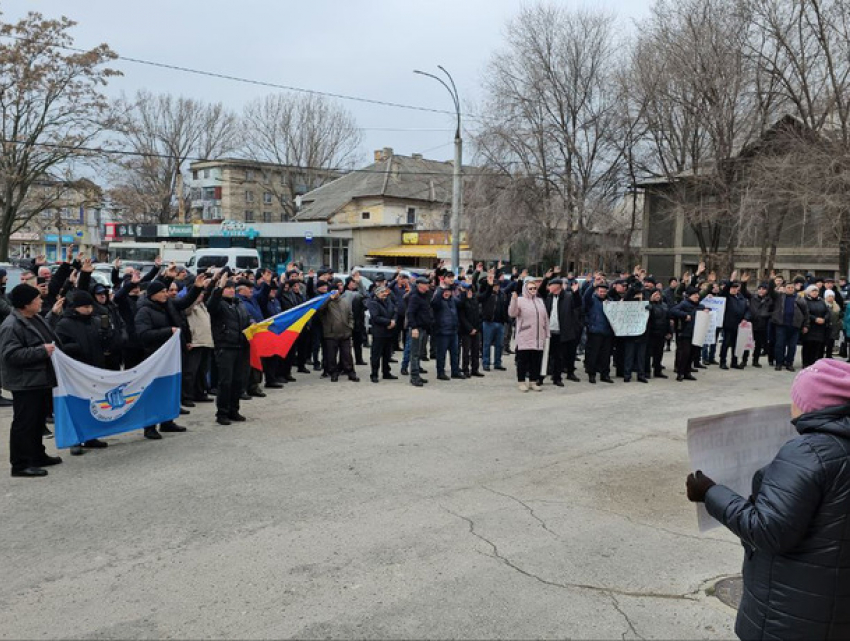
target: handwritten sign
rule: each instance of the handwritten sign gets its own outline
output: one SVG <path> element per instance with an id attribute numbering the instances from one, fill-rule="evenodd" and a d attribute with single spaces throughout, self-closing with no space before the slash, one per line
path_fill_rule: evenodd
<path id="1" fill-rule="evenodd" d="M 790 420 L 790 409 L 788 405 L 775 405 L 692 419 L 688 420 L 687 431 L 688 452 L 692 471 L 700 470 L 717 483 L 728 487 L 742 496 L 749 497 L 752 491 L 752 477 L 757 471 L 771 462 L 784 444 L 798 435 Z M 703 504 L 697 504 L 699 530 L 704 532 L 721 525 L 708 514 Z"/>
<path id="2" fill-rule="evenodd" d="M 646 330 L 649 314 L 648 303 L 644 301 L 604 301 L 603 308 L 605 314 L 613 329 L 616 336 L 641 336 Z"/>
<path id="3" fill-rule="evenodd" d="M 717 339 L 717 329 L 722 328 L 726 304 L 726 299 L 722 297 L 718 297 L 708 296 L 699 303 L 712 312 L 712 318 L 705 335 L 703 345 L 714 345 Z"/>
<path id="4" fill-rule="evenodd" d="M 744 353 L 748 351 L 753 354 L 755 347 L 755 342 L 751 323 L 747 321 L 742 321 L 739 326 L 738 334 L 735 349 L 735 357 L 739 359 L 743 357 Z"/>
<path id="5" fill-rule="evenodd" d="M 696 315 L 692 340 L 692 345 L 697 346 L 704 346 L 709 328 L 712 324 L 713 314 L 710 310 L 700 310 L 696 312 Z"/>

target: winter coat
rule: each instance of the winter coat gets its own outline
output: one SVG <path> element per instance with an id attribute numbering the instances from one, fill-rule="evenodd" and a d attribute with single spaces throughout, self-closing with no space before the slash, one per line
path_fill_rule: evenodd
<path id="1" fill-rule="evenodd" d="M 335 299 L 330 297 L 326 304 L 319 310 L 323 331 L 323 336 L 327 339 L 342 340 L 351 338 L 354 328 L 353 297 L 343 295 Z"/>
<path id="2" fill-rule="evenodd" d="M 509 317 L 516 319 L 516 350 L 537 350 L 542 352 L 545 348 L 546 340 L 549 336 L 549 317 L 543 300 L 529 292 L 527 287 L 524 283 L 521 296 L 511 298 L 508 310 Z"/>
<path id="3" fill-rule="evenodd" d="M 544 302 L 547 315 L 551 321 L 552 309 L 556 299 L 558 306 L 559 339 L 561 343 L 577 340 L 581 334 L 581 296 L 567 287 L 557 297 L 552 294 L 546 295 Z"/>
<path id="4" fill-rule="evenodd" d="M 725 486 L 715 485 L 707 491 L 705 502 L 708 512 L 740 538 L 745 550 L 743 565 L 744 590 L 736 622 L 736 632 L 741 639 L 850 639 L 850 563 L 850 538 L 847 533 L 850 522 L 850 406 L 844 405 L 804 414 L 793 421 L 800 436 L 785 444 L 770 464 L 757 472 L 753 479 L 751 498 L 742 497 Z"/>
<path id="5" fill-rule="evenodd" d="M 830 314 L 830 328 L 826 338 L 829 340 L 836 341 L 840 338 L 840 334 L 843 323 L 843 311 L 837 302 L 833 301 L 831 304 L 827 304 Z"/>
<path id="6" fill-rule="evenodd" d="M 749 305 L 749 314 L 753 327 L 753 331 L 766 331 L 773 312 L 773 299 L 768 295 L 763 296 L 755 295 L 750 298 Z"/>
<path id="7" fill-rule="evenodd" d="M 257 290 L 249 297 L 239 295 L 237 296 L 240 300 L 248 313 L 253 322 L 261 322 L 266 319 L 266 317 L 261 306 L 259 293 Z"/>
<path id="8" fill-rule="evenodd" d="M 442 296 L 445 289 L 438 287 L 434 293 L 431 300 L 431 305 L 434 315 L 435 322 L 433 331 L 435 335 L 451 336 L 457 334 L 459 328 L 458 305 L 458 300 L 454 293 L 446 299 Z"/>
<path id="9" fill-rule="evenodd" d="M 395 320 L 395 309 L 391 296 L 382 301 L 377 296 L 373 296 L 366 301 L 366 305 L 370 315 L 370 319 L 372 335 L 376 338 L 387 338 L 393 336 L 393 330 L 389 328 L 390 323 Z"/>
<path id="10" fill-rule="evenodd" d="M 599 334 L 607 336 L 614 336 L 614 332 L 607 317 L 604 312 L 603 300 L 599 298 L 593 288 L 589 288 L 584 294 L 583 307 L 585 314 L 585 323 L 589 334 Z"/>
<path id="11" fill-rule="evenodd" d="M 89 365 L 103 369 L 106 365 L 99 318 L 79 314 L 75 309 L 67 309 L 57 323 L 55 331 L 62 344 L 62 351 L 72 358 Z"/>
<path id="12" fill-rule="evenodd" d="M 694 329 L 696 317 L 696 312 L 706 308 L 702 305 L 694 303 L 687 297 L 669 311 L 669 316 L 678 322 L 678 327 L 677 336 L 682 339 L 689 340 L 693 338 Z M 685 320 L 689 315 L 691 320 Z"/>
<path id="13" fill-rule="evenodd" d="M 168 299 L 163 303 L 157 303 L 145 296 L 138 302 L 135 322 L 138 338 L 148 357 L 169 340 L 173 334 L 172 327 L 180 328 L 182 324 L 182 319 L 172 300 Z M 185 342 L 189 341 L 185 338 L 181 338 Z"/>
<path id="14" fill-rule="evenodd" d="M 206 304 L 210 317 L 214 348 L 219 349 L 248 349 L 248 340 L 242 332 L 249 327 L 252 322 L 245 307 L 238 297 L 226 298 L 222 297 L 223 289 L 215 288 Z"/>
<path id="15" fill-rule="evenodd" d="M 186 311 L 186 316 L 192 336 L 192 343 L 193 347 L 199 347 L 214 348 L 214 343 L 211 324 L 211 318 L 207 307 L 201 303 L 196 303 Z"/>
<path id="16" fill-rule="evenodd" d="M 785 304 L 787 295 L 783 292 L 776 291 L 774 282 L 770 281 L 768 285 L 768 294 L 773 302 L 773 310 L 771 318 L 771 322 L 777 326 L 785 326 L 784 316 Z M 798 329 L 809 326 L 808 307 L 802 299 L 795 295 L 794 299 L 795 303 L 793 321 L 793 326 Z"/>
<path id="17" fill-rule="evenodd" d="M 472 329 L 480 334 L 482 330 L 482 323 L 480 307 L 476 295 L 468 296 L 467 290 L 462 290 L 461 296 L 458 298 L 457 302 L 459 325 L 459 334 L 463 336 L 471 335 Z"/>
<path id="18" fill-rule="evenodd" d="M 430 289 L 422 295 L 417 289 L 413 289 L 408 296 L 407 309 L 407 316 L 406 320 L 408 329 L 420 329 L 432 334 L 435 320 L 433 311 L 430 302 L 432 295 Z"/>
<path id="19" fill-rule="evenodd" d="M 2 372 L 3 388 L 10 391 L 24 391 L 53 388 L 56 384 L 55 374 L 50 359 L 44 346 L 46 342 L 42 332 L 51 337 L 59 349 L 63 348 L 61 342 L 45 320 L 39 315 L 29 319 L 24 317 L 19 310 L 13 310 L 0 327 L 0 368 Z M 35 328 L 36 323 L 41 328 L 41 332 Z"/>
<path id="20" fill-rule="evenodd" d="M 509 303 L 510 295 L 505 292 L 504 287 L 504 283 L 500 284 L 499 290 L 497 293 L 495 285 L 492 286 L 485 280 L 479 282 L 480 290 L 478 294 L 478 299 L 481 306 L 482 322 L 490 322 L 505 323 L 509 321 L 507 311 Z"/>
<path id="21" fill-rule="evenodd" d="M 672 333 L 671 321 L 670 321 L 668 305 L 663 301 L 649 303 L 649 317 L 647 323 L 647 329 L 650 335 L 655 336 L 665 336 Z"/>
<path id="22" fill-rule="evenodd" d="M 801 336 L 802 342 L 825 342 L 828 338 L 830 334 L 830 311 L 823 299 L 813 299 L 807 296 L 803 300 L 808 309 L 809 322 L 808 327 L 808 332 Z M 818 318 L 826 319 L 824 324 L 819 324 L 815 321 Z"/>
<path id="23" fill-rule="evenodd" d="M 677 304 L 677 299 L 676 288 L 669 286 L 662 291 L 662 299 L 665 304 L 670 308 Z"/>
<path id="24" fill-rule="evenodd" d="M 726 299 L 726 302 L 723 321 L 723 329 L 733 331 L 737 330 L 741 322 L 748 318 L 749 310 L 749 294 L 746 293 L 746 288 L 743 283 L 741 287 L 741 292 L 736 295 L 731 295 L 728 283 L 722 290 L 720 296 Z"/>

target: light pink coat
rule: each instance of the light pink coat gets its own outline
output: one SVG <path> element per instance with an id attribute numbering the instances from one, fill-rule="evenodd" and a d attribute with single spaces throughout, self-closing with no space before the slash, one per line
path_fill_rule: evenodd
<path id="1" fill-rule="evenodd" d="M 526 284 L 523 284 L 522 295 L 515 298 L 512 295 L 508 310 L 509 316 L 516 319 L 516 350 L 536 350 L 543 351 L 545 347 L 545 342 L 549 335 L 549 320 L 543 299 L 531 294 L 528 290 Z"/>

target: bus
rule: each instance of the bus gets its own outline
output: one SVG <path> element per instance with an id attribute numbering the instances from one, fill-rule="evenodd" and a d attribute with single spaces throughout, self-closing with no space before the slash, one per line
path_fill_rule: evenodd
<path id="1" fill-rule="evenodd" d="M 165 264 L 172 262 L 183 265 L 189 260 L 196 250 L 196 245 L 191 243 L 175 242 L 152 242 L 119 241 L 110 243 L 108 249 L 110 263 L 117 258 L 126 261 L 145 263 L 152 263 L 159 255 Z"/>

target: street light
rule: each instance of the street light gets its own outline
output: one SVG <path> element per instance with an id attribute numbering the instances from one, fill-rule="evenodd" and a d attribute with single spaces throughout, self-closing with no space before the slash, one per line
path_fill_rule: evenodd
<path id="1" fill-rule="evenodd" d="M 460 264 L 459 250 L 460 242 L 460 218 L 462 211 L 462 149 L 461 126 L 461 110 L 459 96 L 453 79 L 443 66 L 438 65 L 438 69 L 443 72 L 451 84 L 447 84 L 440 76 L 414 69 L 414 73 L 429 77 L 437 81 L 444 86 L 451 96 L 456 110 L 457 124 L 454 142 L 455 150 L 453 173 L 452 208 L 450 225 L 451 229 L 451 258 L 452 268 L 456 275 L 460 273 Z"/>

